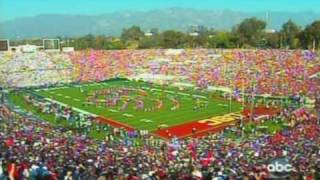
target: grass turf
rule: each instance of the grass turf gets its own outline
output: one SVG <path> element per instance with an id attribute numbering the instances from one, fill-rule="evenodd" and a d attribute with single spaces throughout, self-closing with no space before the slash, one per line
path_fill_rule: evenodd
<path id="1" fill-rule="evenodd" d="M 33 106 L 25 102 L 23 96 L 24 92 L 17 91 L 19 92 L 14 92 L 9 94 L 10 102 L 19 107 L 27 112 L 31 112 L 40 118 L 51 123 L 52 125 L 60 127 L 68 127 L 75 128 L 69 125 L 66 121 L 60 121 L 59 123 L 55 122 L 54 115 L 42 113 L 37 111 Z M 100 84 L 95 83 L 91 85 L 87 84 L 82 86 L 85 90 L 91 90 L 100 89 L 112 86 L 116 87 L 117 86 L 126 86 L 126 85 L 139 87 L 144 86 L 150 86 L 147 84 L 142 82 L 136 83 L 138 82 L 130 82 L 124 81 L 126 82 L 116 82 L 98 83 Z M 34 91 L 38 94 L 47 97 L 53 96 L 52 95 L 51 91 L 56 92 L 61 92 L 66 93 L 73 96 L 82 95 L 78 87 L 71 87 L 73 86 L 67 87 L 67 86 L 60 89 L 54 89 L 54 88 L 47 90 L 41 89 Z M 283 123 L 281 120 L 280 122 L 266 121 L 262 125 L 267 127 L 267 133 L 271 133 L 271 134 L 280 130 L 283 128 Z M 93 127 L 88 135 L 96 139 L 103 139 L 107 133 L 96 131 Z M 252 135 L 252 129 L 256 129 L 256 125 L 250 123 L 245 126 L 245 133 L 244 138 Z M 229 137 L 233 139 L 238 139 L 239 137 L 235 133 L 227 131 L 226 134 Z M 213 99 L 211 103 L 217 103 L 221 102 L 225 104 L 228 102 L 217 99 Z M 224 106 L 223 112 L 219 112 L 215 114 L 216 115 L 219 114 L 228 113 L 228 107 Z M 167 87 L 166 90 L 169 90 L 177 92 L 179 91 L 175 88 L 171 87 Z M 196 92 L 199 94 L 210 97 L 210 95 L 206 93 L 202 92 Z M 185 93 L 195 93 L 195 91 L 190 89 L 185 91 Z M 239 104 L 232 104 L 237 106 L 236 109 L 237 110 L 241 109 Z M 74 102 L 70 101 L 71 105 L 78 104 L 80 102 Z M 182 124 L 186 122 L 186 121 L 176 122 Z M 192 109 L 189 113 L 194 113 Z M 47 92 L 51 95 L 46 96 Z M 66 99 L 62 99 L 67 103 Z M 235 111 L 235 107 L 231 109 Z M 155 86 L 154 86 L 154 88 L 160 88 Z M 210 117 L 215 115 L 211 114 Z M 189 116 L 186 113 L 185 116 Z M 127 124 L 125 121 L 121 121 Z"/>
<path id="2" fill-rule="evenodd" d="M 164 88 L 158 85 L 151 85 L 147 83 L 123 80 L 116 81 L 112 81 L 100 83 L 95 83 L 62 87 L 60 88 L 38 89 L 34 90 L 34 93 L 43 97 L 50 98 L 73 107 L 75 107 L 91 113 L 106 117 L 131 126 L 137 129 L 142 129 L 151 131 L 156 130 L 159 126 L 164 124 L 169 127 L 175 125 L 182 124 L 189 122 L 208 118 L 229 113 L 228 101 L 220 98 L 211 98 L 211 95 L 207 92 L 202 92 L 191 89 L 186 89 L 182 91 L 177 88 L 168 86 Z M 80 85 L 84 92 L 90 93 L 93 91 L 101 89 L 112 88 L 129 87 L 139 89 L 146 88 L 145 90 L 148 95 L 144 97 L 145 107 L 151 107 L 153 103 L 152 99 L 156 99 L 164 94 L 170 97 L 179 97 L 180 108 L 174 111 L 170 110 L 173 105 L 169 98 L 164 98 L 163 102 L 165 108 L 151 112 L 139 111 L 135 109 L 134 103 L 129 103 L 128 107 L 125 111 L 113 112 L 109 109 L 118 110 L 121 106 L 122 102 L 118 106 L 112 107 L 97 107 L 93 105 L 84 106 L 83 104 L 86 100 L 86 95 L 80 91 Z M 193 109 L 195 102 L 191 95 L 199 95 L 207 97 L 208 104 L 208 108 L 195 111 Z M 241 104 L 236 102 L 232 102 L 231 112 L 237 112 L 241 110 Z M 136 98 L 137 94 L 130 94 L 131 98 Z M 145 119 L 153 121 L 148 123 L 147 123 L 142 120 Z M 127 117 L 123 114 L 129 114 L 134 116 L 132 117 Z M 150 90 L 154 88 L 154 92 Z"/>

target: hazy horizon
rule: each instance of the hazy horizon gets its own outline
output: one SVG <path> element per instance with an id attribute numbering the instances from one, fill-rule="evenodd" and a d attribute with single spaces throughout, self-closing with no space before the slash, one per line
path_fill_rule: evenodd
<path id="1" fill-rule="evenodd" d="M 97 14 L 89 14 L 73 13 L 75 14 L 67 13 L 43 13 L 34 15 L 30 15 L 26 16 L 18 17 L 12 19 L 2 20 L 0 18 L 0 23 L 9 22 L 7 21 L 12 21 L 25 18 L 31 18 L 39 16 L 51 15 L 74 16 L 96 16 L 107 15 L 116 13 L 127 12 L 148 12 L 160 10 L 177 9 L 189 9 L 201 11 L 206 11 L 219 12 L 228 11 L 244 13 L 268 13 L 272 15 L 272 13 L 297 13 L 295 14 L 304 13 L 308 13 L 319 14 L 320 16 L 320 12 L 315 11 L 311 10 L 297 11 L 275 11 L 271 10 L 261 11 L 244 11 L 228 9 L 216 9 L 212 10 L 208 9 L 204 9 L 180 7 L 170 7 L 166 8 L 158 8 L 147 10 L 133 10 L 131 9 L 114 11 L 112 12 L 108 12 Z"/>
<path id="2" fill-rule="evenodd" d="M 106 1 L 94 0 L 89 1 L 81 0 L 70 0 L 66 1 L 60 0 L 48 0 L 44 1 L 36 0 L 30 0 L 26 1 L 22 0 L 2 0 L 0 3 L 0 22 L 11 20 L 24 17 L 30 17 L 45 14 L 79 15 L 98 15 L 124 11 L 150 11 L 159 9 L 178 8 L 190 8 L 200 10 L 227 10 L 245 12 L 260 12 L 264 11 L 287 12 L 307 12 L 320 13 L 320 1 L 314 0 L 309 0 L 307 4 L 306 1 L 298 0 L 243 0 L 240 2 L 236 0 L 227 0 L 223 1 L 213 0 L 203 0 L 200 2 L 196 0 L 164 0 L 153 2 L 155 1 L 139 0 L 117 0 L 119 1 L 111 0 Z"/>

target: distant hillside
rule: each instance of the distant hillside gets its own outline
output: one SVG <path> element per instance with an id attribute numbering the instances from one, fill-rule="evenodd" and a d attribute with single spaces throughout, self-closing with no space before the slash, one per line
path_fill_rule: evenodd
<path id="1" fill-rule="evenodd" d="M 204 26 L 220 30 L 229 30 L 245 18 L 254 16 L 265 21 L 265 12 L 250 13 L 225 10 L 220 11 L 216 10 L 211 11 L 207 10 L 202 10 L 179 8 L 171 8 L 167 9 L 162 9 L 144 12 L 136 11 L 124 11 L 100 15 L 95 16 L 83 15 L 56 15 L 52 14 L 48 15 L 40 15 L 33 17 L 26 17 L 0 23 L 0 38 L 18 38 L 45 37 L 68 36 L 79 36 L 91 33 L 95 35 L 99 34 L 108 35 L 119 35 L 123 29 L 132 25 L 139 25 L 145 30 L 155 27 L 161 30 L 173 29 L 185 31 L 189 25 L 204 25 Z M 271 21 L 269 28 L 279 29 L 283 23 L 290 19 L 302 26 L 310 23 L 315 20 L 320 19 L 320 13 L 308 12 L 301 12 L 297 13 L 287 12 L 269 12 Z"/>

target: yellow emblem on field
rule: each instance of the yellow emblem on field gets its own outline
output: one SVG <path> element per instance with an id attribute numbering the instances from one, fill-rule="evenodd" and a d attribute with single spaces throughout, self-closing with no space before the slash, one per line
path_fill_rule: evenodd
<path id="1" fill-rule="evenodd" d="M 206 123 L 211 126 L 216 126 L 221 124 L 235 121 L 235 120 L 240 118 L 241 116 L 241 114 L 239 113 L 228 113 L 230 114 L 226 114 L 221 116 L 216 116 L 209 119 L 206 119 L 198 121 L 200 123 Z"/>

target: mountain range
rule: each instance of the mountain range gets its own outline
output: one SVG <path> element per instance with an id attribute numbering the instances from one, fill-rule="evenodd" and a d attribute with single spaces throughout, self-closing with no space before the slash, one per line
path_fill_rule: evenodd
<path id="1" fill-rule="evenodd" d="M 172 29 L 182 31 L 186 31 L 190 25 L 200 25 L 218 30 L 231 30 L 232 27 L 241 22 L 244 18 L 255 17 L 268 22 L 267 29 L 280 29 L 283 23 L 291 19 L 302 27 L 316 20 L 320 19 L 320 13 L 310 11 L 300 12 L 242 12 L 230 10 L 204 10 L 184 8 L 167 8 L 148 11 L 122 11 L 98 15 L 77 15 L 55 14 L 45 14 L 29 17 L 18 18 L 0 23 L 0 38 L 6 38 L 13 39 L 55 37 L 59 36 L 66 37 L 78 37 L 86 34 L 116 36 L 120 35 L 123 28 L 127 28 L 133 25 L 138 25 L 144 30 L 155 28 L 162 30 Z"/>

